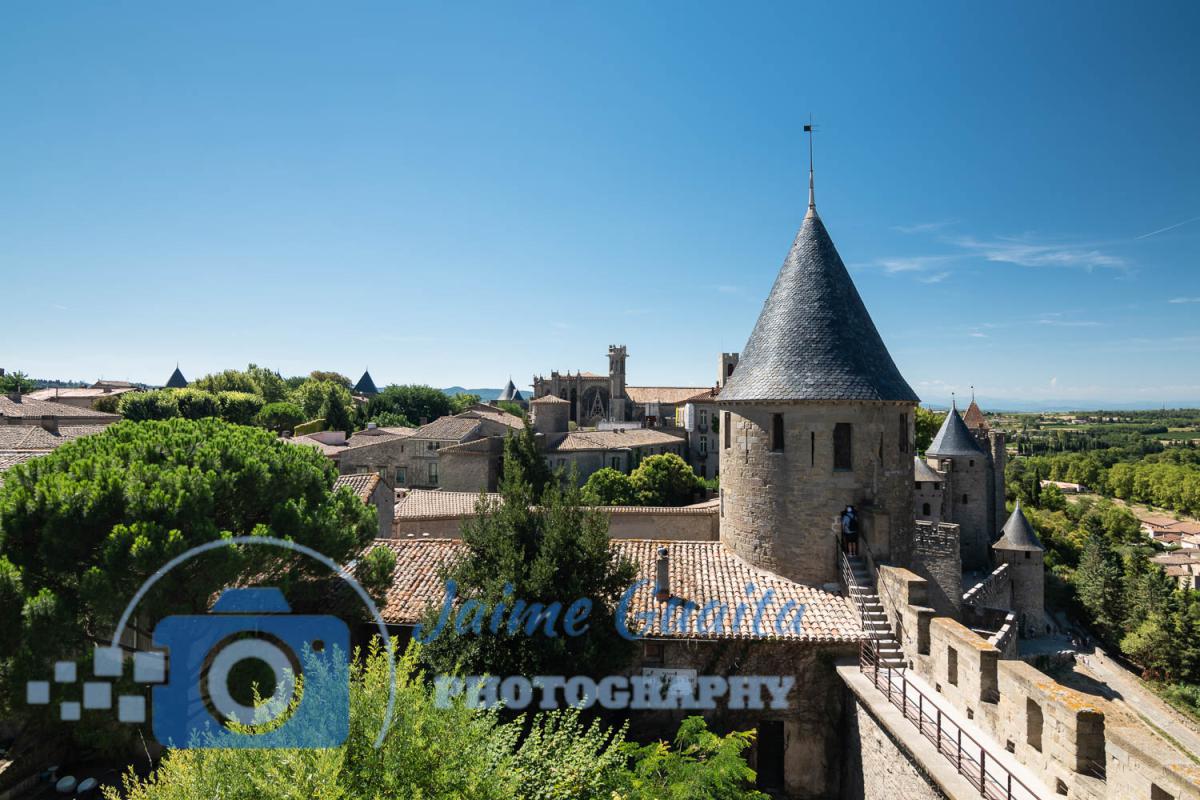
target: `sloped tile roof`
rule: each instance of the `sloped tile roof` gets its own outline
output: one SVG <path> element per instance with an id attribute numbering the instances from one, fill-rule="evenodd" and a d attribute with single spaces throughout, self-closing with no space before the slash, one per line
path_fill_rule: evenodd
<path id="1" fill-rule="evenodd" d="M 463 517 L 473 515 L 480 497 L 479 492 L 458 492 L 435 490 L 415 490 L 409 490 L 401 497 L 397 499 L 394 512 L 395 518 L 408 520 L 419 519 L 441 519 Z M 488 500 L 498 503 L 502 502 L 501 494 L 495 493 L 488 493 Z"/>
<path id="2" fill-rule="evenodd" d="M 975 430 L 980 429 L 987 430 L 989 426 L 985 416 L 976 402 L 973 399 L 963 417 L 965 423 L 970 429 Z"/>
<path id="3" fill-rule="evenodd" d="M 363 502 L 370 502 L 375 491 L 381 481 L 379 473 L 340 474 L 335 481 L 334 490 L 344 487 L 349 487 Z"/>
<path id="4" fill-rule="evenodd" d="M 523 428 L 525 423 L 522 417 L 512 414 L 500 408 L 480 403 L 472 406 L 456 416 L 460 418 L 474 418 L 487 419 L 517 429 Z"/>
<path id="5" fill-rule="evenodd" d="M 18 464 L 24 463 L 34 458 L 47 454 L 52 451 L 46 450 L 26 450 L 24 451 L 0 451 L 0 474 Z M 2 480 L 2 475 L 0 475 L 0 480 Z"/>
<path id="6" fill-rule="evenodd" d="M 177 365 L 164 387 L 168 388 L 186 388 L 188 383 Z"/>
<path id="7" fill-rule="evenodd" d="M 0 450 L 51 450 L 66 442 L 82 436 L 94 434 L 104 429 L 94 425 L 60 426 L 57 433 L 50 432 L 37 425 L 0 425 Z"/>
<path id="8" fill-rule="evenodd" d="M 546 395 L 538 398 L 536 398 L 530 402 L 536 404 L 570 403 L 568 401 L 553 395 Z"/>
<path id="9" fill-rule="evenodd" d="M 721 402 L 740 401 L 839 400 L 919 402 L 917 396 L 900 373 L 885 346 L 820 217 L 812 210 L 808 211 L 734 371 L 720 393 Z"/>
<path id="10" fill-rule="evenodd" d="M 967 427 L 956 409 L 952 408 L 926 452 L 930 456 L 943 457 L 983 455 L 983 452 L 974 436 Z"/>
<path id="11" fill-rule="evenodd" d="M 626 386 L 626 393 L 631 401 L 638 404 L 655 403 L 673 405 L 687 402 L 700 395 L 706 395 L 711 392 L 711 387 L 644 387 Z"/>
<path id="12" fill-rule="evenodd" d="M 680 445 L 685 441 L 682 437 L 655 429 L 637 428 L 620 430 L 598 431 L 577 431 L 547 436 L 546 443 L 546 453 L 603 450 L 611 450 L 636 447 Z"/>
<path id="13" fill-rule="evenodd" d="M 37 389 L 24 396 L 31 399 L 49 402 L 53 402 L 57 399 L 78 398 L 86 398 L 93 399 L 108 396 L 117 396 L 132 391 L 136 391 L 135 387 L 121 387 L 108 389 L 92 387 L 83 388 L 77 387 L 66 387 L 62 388 L 49 388 Z"/>
<path id="14" fill-rule="evenodd" d="M 642 633 L 650 638 L 681 638 L 701 640 L 762 638 L 773 640 L 820 642 L 858 642 L 864 637 L 856 613 L 847 598 L 784 579 L 753 567 L 716 542 L 665 542 L 650 540 L 613 540 L 610 544 L 614 551 L 634 562 L 640 580 L 649 580 L 632 597 L 629 623 L 632 630 L 643 617 L 653 619 Z M 390 547 L 398 558 L 382 615 L 387 623 L 407 625 L 420 621 L 429 603 L 441 603 L 445 589 L 438 576 L 439 568 L 466 553 L 466 544 L 458 540 L 414 538 L 410 539 L 378 539 L 373 546 Z M 680 601 L 664 625 L 663 610 L 669 606 L 654 599 L 653 583 L 659 547 L 667 547 L 671 595 Z M 694 621 L 709 602 L 726 605 L 723 629 L 698 630 Z M 765 606 L 760 631 L 753 630 L 756 602 L 770 589 L 774 599 Z M 799 632 L 788 623 L 796 617 L 794 612 L 783 613 L 788 601 L 804 606 Z M 680 625 L 682 602 L 694 602 L 693 625 Z M 734 609 L 745 603 L 750 609 L 734 628 Z M 563 598 L 564 605 L 575 598 Z"/>
<path id="15" fill-rule="evenodd" d="M 0 417 L 13 418 L 35 418 L 45 416 L 50 416 L 59 418 L 86 419 L 97 424 L 104 424 L 120 420 L 120 416 L 65 404 L 36 399 L 28 395 L 23 395 L 18 402 L 7 395 L 0 395 Z"/>
<path id="16" fill-rule="evenodd" d="M 416 429 L 413 438 L 440 440 L 453 440 L 460 441 L 473 433 L 481 426 L 482 422 L 478 417 L 472 417 L 447 416 L 442 417 Z"/>

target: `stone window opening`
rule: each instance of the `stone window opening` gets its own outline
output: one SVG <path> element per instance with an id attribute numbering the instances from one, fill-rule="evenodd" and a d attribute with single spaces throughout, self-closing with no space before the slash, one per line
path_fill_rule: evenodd
<path id="1" fill-rule="evenodd" d="M 1151 785 L 1150 800 L 1175 800 L 1175 797 L 1157 785 L 1152 783 Z"/>
<path id="2" fill-rule="evenodd" d="M 724 434 L 724 449 L 731 449 L 731 425 L 730 420 L 731 416 L 730 412 L 724 412 L 723 428 Z"/>
<path id="3" fill-rule="evenodd" d="M 1041 706 L 1031 698 L 1027 698 L 1026 705 L 1026 736 L 1027 744 L 1038 752 L 1042 752 L 1042 740 L 1044 725 L 1044 720 Z"/>
<path id="4" fill-rule="evenodd" d="M 772 443 L 771 448 L 772 452 L 783 452 L 785 443 L 783 414 L 779 413 L 773 413 L 771 419 L 771 427 Z"/>
<path id="5" fill-rule="evenodd" d="M 1096 777 L 1103 781 L 1106 777 L 1105 730 L 1104 714 L 1097 712 L 1084 712 L 1079 715 L 1076 732 L 1076 752 L 1077 766 L 1076 771 Z"/>
<path id="6" fill-rule="evenodd" d="M 815 467 L 815 432 L 810 432 L 810 467 Z"/>
<path id="7" fill-rule="evenodd" d="M 950 685 L 958 686 L 958 655 L 955 648 L 947 646 L 947 680 Z"/>
<path id="8" fill-rule="evenodd" d="M 922 507 L 922 516 L 931 516 L 931 503 L 924 503 Z"/>
<path id="9" fill-rule="evenodd" d="M 644 644 L 644 662 L 649 665 L 663 665 L 665 657 L 665 650 L 663 642 L 646 641 Z"/>
<path id="10" fill-rule="evenodd" d="M 884 435 L 881 431 L 879 440 L 878 453 L 880 464 L 882 464 L 884 457 Z"/>
<path id="11" fill-rule="evenodd" d="M 899 422 L 899 450 L 902 454 L 908 452 L 908 415 L 901 412 Z"/>
<path id="12" fill-rule="evenodd" d="M 438 464 L 435 462 L 431 462 L 428 466 L 428 478 L 430 485 L 438 485 Z"/>
<path id="13" fill-rule="evenodd" d="M 962 505 L 967 505 L 968 503 L 968 495 L 964 493 L 962 496 Z"/>
<path id="14" fill-rule="evenodd" d="M 849 471 L 853 469 L 852 448 L 852 425 L 848 423 L 837 423 L 834 427 L 833 437 L 834 451 L 834 462 L 833 467 L 835 471 Z"/>
<path id="15" fill-rule="evenodd" d="M 972 458 L 972 460 L 969 460 L 969 467 L 973 467 L 972 468 L 975 466 L 975 462 Z"/>

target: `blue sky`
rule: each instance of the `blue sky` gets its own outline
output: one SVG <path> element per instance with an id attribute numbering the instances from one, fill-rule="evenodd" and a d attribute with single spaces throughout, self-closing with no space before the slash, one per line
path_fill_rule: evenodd
<path id="1" fill-rule="evenodd" d="M 253 361 L 292 374 L 322 367 L 357 376 L 368 364 L 377 381 L 497 386 L 555 368 L 604 371 L 609 343 L 627 343 L 631 384 L 704 385 L 714 380 L 718 352 L 741 349 L 805 211 L 807 157 L 800 126 L 816 118 L 817 205 L 898 365 L 926 402 L 941 404 L 974 383 L 985 400 L 1200 404 L 1200 50 L 1194 46 L 1200 7 L 1187 3 L 848 4 L 570 3 L 262 3 L 6 4 L 0 14 L 0 300 L 5 310 L 0 365 L 42 376 L 165 381 L 177 360 L 188 377 Z"/>

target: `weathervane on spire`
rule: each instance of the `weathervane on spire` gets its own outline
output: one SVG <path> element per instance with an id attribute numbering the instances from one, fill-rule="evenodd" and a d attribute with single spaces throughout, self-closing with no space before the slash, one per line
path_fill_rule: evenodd
<path id="1" fill-rule="evenodd" d="M 803 126 L 803 131 L 808 134 L 809 154 L 810 158 L 809 181 L 809 201 L 808 206 L 810 210 L 815 210 L 814 172 L 813 169 L 813 135 L 815 128 L 811 114 L 809 122 Z"/>

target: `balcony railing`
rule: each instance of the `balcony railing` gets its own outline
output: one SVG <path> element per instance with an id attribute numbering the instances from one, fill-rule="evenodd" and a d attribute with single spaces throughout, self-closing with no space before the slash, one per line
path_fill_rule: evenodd
<path id="1" fill-rule="evenodd" d="M 882 665 L 873 649 L 864 645 L 860 652 L 860 669 L 901 713 L 928 740 L 983 797 L 989 800 L 1039 800 L 1039 795 L 1020 780 L 991 753 L 952 719 L 919 687 L 908 678 L 903 671 Z"/>

